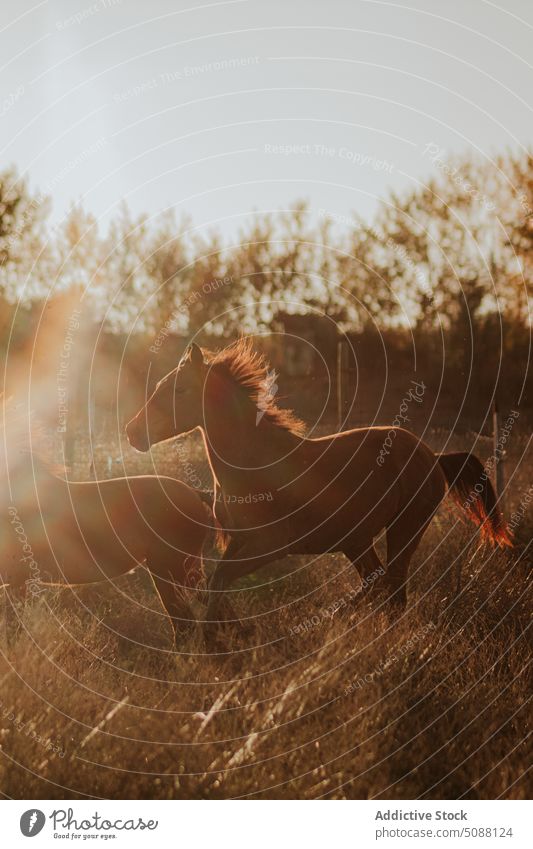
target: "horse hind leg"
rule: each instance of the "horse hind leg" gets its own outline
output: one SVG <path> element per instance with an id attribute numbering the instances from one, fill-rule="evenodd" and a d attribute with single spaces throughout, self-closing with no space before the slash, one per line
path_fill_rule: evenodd
<path id="1" fill-rule="evenodd" d="M 387 595 L 388 601 L 403 611 L 407 605 L 407 585 L 409 565 L 414 554 L 434 514 L 434 510 L 418 512 L 414 509 L 410 509 L 398 514 L 387 528 L 387 568 L 383 588 Z"/>
<path id="2" fill-rule="evenodd" d="M 378 578 L 384 575 L 385 571 L 381 561 L 375 550 L 373 542 L 371 541 L 363 548 L 361 547 L 347 546 L 343 551 L 346 556 L 356 568 L 361 578 L 362 582 L 361 592 L 365 593 L 371 590 Z M 358 597 L 360 593 L 355 596 Z"/>

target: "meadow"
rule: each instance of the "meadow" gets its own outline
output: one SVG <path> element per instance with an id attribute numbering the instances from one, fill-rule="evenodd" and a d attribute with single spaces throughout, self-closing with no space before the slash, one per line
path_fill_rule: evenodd
<path id="1" fill-rule="evenodd" d="M 424 452 L 417 449 L 386 492 L 402 441 L 380 444 L 367 499 L 354 497 L 354 526 L 347 510 L 335 521 L 340 497 L 365 487 L 352 438 L 336 441 L 345 461 L 314 457 L 284 435 L 279 407 L 292 407 L 314 437 L 361 425 L 403 425 L 441 452 L 474 451 L 500 491 L 492 436 L 506 429 L 504 509 L 517 543 L 512 550 L 491 549 L 446 498 L 411 561 L 407 609 L 398 616 L 382 599 L 379 569 L 363 584 L 343 554 L 286 557 L 229 588 L 214 640 L 204 640 L 205 591 L 189 597 L 195 618 L 175 634 L 145 567 L 98 585 L 47 587 L 28 552 L 32 591 L 18 604 L 0 587 L 0 794 L 12 799 L 520 799 L 530 796 L 531 586 L 533 499 L 531 324 L 533 290 L 533 148 L 527 112 L 527 3 L 484 4 L 420 4 L 420 10 L 400 3 L 263 4 L 231 0 L 181 8 L 164 0 L 149 5 L 106 0 L 54 21 L 56 4 L 39 2 L 25 10 L 6 0 L 2 114 L 5 137 L 0 165 L 0 394 L 30 408 L 51 459 L 75 482 L 149 473 L 176 476 L 198 490 L 213 486 L 203 445 L 197 433 L 136 453 L 125 437 L 140 448 L 209 421 L 226 498 L 281 494 L 277 523 L 268 522 L 269 511 L 229 510 L 224 526 L 242 531 L 252 553 L 286 550 L 293 534 L 328 553 L 345 524 L 347 550 L 358 557 L 375 529 L 387 525 L 412 541 L 438 501 L 442 479 L 413 493 Z M 0 512 L 1 578 L 17 584 L 19 559 L 8 517 L 23 548 L 39 530 L 42 573 L 53 572 L 34 474 L 17 475 L 21 499 L 12 487 L 24 433 L 0 445 L 4 506 Z M 138 528 L 121 501 L 107 537 L 99 509 L 89 531 L 96 558 L 110 568 L 113 531 Z M 78 548 L 68 561 L 81 574 L 83 528 L 47 497 L 55 540 Z M 267 358 L 268 369 L 221 354 L 242 337 Z M 220 554 L 212 533 L 204 555 L 207 577 Z M 188 349 L 185 373 L 164 381 Z M 281 431 L 264 427 L 268 407 Z M 314 466 L 339 471 L 327 482 Z"/>
<path id="2" fill-rule="evenodd" d="M 342 555 L 289 558 L 239 584 L 231 596 L 231 620 L 219 627 L 217 653 L 207 653 L 199 624 L 193 624 L 173 648 L 171 628 L 146 572 L 141 568 L 110 585 L 47 589 L 17 610 L 18 632 L 8 643 L 3 629 L 0 668 L 0 789 L 7 798 L 299 798 L 431 799 L 522 798 L 527 796 L 529 712 L 529 546 L 533 529 L 527 494 L 531 488 L 529 437 L 515 433 L 507 458 L 506 515 L 516 514 L 516 551 L 512 556 L 483 546 L 445 500 L 415 556 L 410 574 L 408 611 L 398 620 L 370 594 L 359 593 L 360 580 Z M 154 448 L 155 470 L 209 482 L 201 445 L 195 436 Z M 152 470 L 149 459 L 108 436 L 98 441 L 93 455 L 98 476 Z M 79 445 L 75 477 L 87 477 L 87 445 Z M 453 437 L 447 450 L 466 448 L 467 437 Z M 476 451 L 486 460 L 491 442 L 478 440 Z"/>

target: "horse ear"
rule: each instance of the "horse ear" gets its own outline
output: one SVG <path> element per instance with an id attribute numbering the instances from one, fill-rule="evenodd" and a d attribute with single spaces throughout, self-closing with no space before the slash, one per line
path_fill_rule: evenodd
<path id="1" fill-rule="evenodd" d="M 187 358 L 190 359 L 192 365 L 198 367 L 204 364 L 204 359 L 203 354 L 201 348 L 197 344 L 193 342 L 189 347 L 186 353 Z"/>

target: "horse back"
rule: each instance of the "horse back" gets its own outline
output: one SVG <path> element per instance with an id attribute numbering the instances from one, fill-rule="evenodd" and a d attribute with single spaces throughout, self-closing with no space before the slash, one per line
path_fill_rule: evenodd
<path id="1" fill-rule="evenodd" d="M 171 478 L 151 476 L 134 476 L 98 481 L 70 483 L 56 478 L 50 485 L 54 489 L 48 510 L 42 514 L 47 531 L 56 539 L 55 551 L 62 551 L 65 571 L 83 571 L 83 579 L 94 570 L 93 563 L 98 561 L 109 574 L 120 574 L 145 561 L 151 552 L 158 551 L 161 557 L 198 556 L 207 532 L 207 520 L 204 506 L 198 496 L 186 484 Z M 74 583 L 77 577 L 73 574 L 71 579 Z"/>
<path id="2" fill-rule="evenodd" d="M 444 492 L 444 479 L 435 456 L 429 447 L 414 434 L 402 428 L 385 426 L 359 428 L 320 438 L 306 441 L 307 463 L 310 470 L 307 488 L 323 493 L 315 509 L 319 515 L 326 507 L 338 504 L 339 521 L 344 521 L 344 514 L 357 515 L 373 535 L 390 523 L 393 518 L 416 493 L 423 498 L 425 490 Z"/>

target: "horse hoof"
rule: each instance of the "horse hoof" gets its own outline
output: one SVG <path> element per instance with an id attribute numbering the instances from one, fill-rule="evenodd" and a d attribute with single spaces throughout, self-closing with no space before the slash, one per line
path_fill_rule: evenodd
<path id="1" fill-rule="evenodd" d="M 215 621 L 205 622 L 203 633 L 206 650 L 210 653 L 221 653 L 226 648 L 227 650 L 227 643 L 222 639 L 224 630 L 221 626 L 221 622 Z"/>
<path id="2" fill-rule="evenodd" d="M 185 626 L 183 626 L 174 629 L 174 643 L 175 649 L 186 640 L 191 634 L 193 630 L 195 623 L 189 623 Z"/>
<path id="3" fill-rule="evenodd" d="M 210 651 L 217 652 L 226 652 L 231 651 L 231 648 L 235 641 L 242 642 L 243 637 L 249 633 L 244 624 L 240 619 L 233 618 L 231 619 L 221 619 L 214 621 L 206 621 L 204 627 L 204 637 L 206 646 Z"/>
<path id="4" fill-rule="evenodd" d="M 387 598 L 386 601 L 391 618 L 395 620 L 400 618 L 405 613 L 407 606 L 407 600 L 395 593 Z"/>

